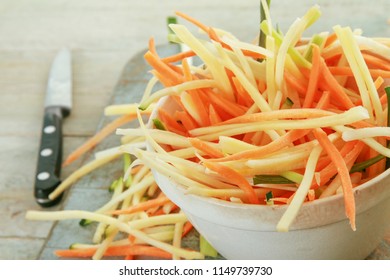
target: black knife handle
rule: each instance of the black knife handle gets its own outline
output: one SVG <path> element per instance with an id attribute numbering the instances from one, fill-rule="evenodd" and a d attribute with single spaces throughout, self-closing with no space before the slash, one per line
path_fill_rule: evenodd
<path id="1" fill-rule="evenodd" d="M 63 110 L 58 107 L 50 107 L 45 109 L 45 112 L 42 130 L 38 159 L 37 169 L 35 181 L 34 193 L 37 203 L 43 207 L 49 207 L 55 205 L 60 201 L 62 196 L 57 197 L 54 201 L 49 199 L 49 194 L 54 191 L 61 182 L 60 175 L 62 160 L 62 128 Z"/>

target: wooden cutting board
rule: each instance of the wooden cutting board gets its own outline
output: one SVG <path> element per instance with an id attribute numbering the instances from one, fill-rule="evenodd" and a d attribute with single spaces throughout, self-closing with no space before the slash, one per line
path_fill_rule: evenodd
<path id="1" fill-rule="evenodd" d="M 80 210 L 93 211 L 98 209 L 106 203 L 112 196 L 108 189 L 112 182 L 123 174 L 122 161 L 119 159 L 94 171 L 82 178 L 71 187 L 66 193 L 62 208 L 65 210 Z M 126 64 L 113 92 L 110 104 L 122 104 L 139 102 L 144 92 L 144 90 L 151 76 L 148 72 L 150 68 L 142 58 L 146 50 L 142 50 L 136 55 Z M 84 243 L 91 244 L 96 227 L 95 223 L 82 227 L 77 220 L 68 220 L 56 222 L 39 257 L 41 259 L 57 259 L 53 252 L 57 249 L 67 249 L 71 245 L 75 243 Z M 99 144 L 95 149 L 85 156 L 83 163 L 87 163 L 94 158 L 94 152 L 120 145 L 120 136 L 112 135 Z M 178 52 L 180 47 L 176 44 L 169 44 L 157 47 L 158 53 L 162 56 L 167 56 Z M 185 240 L 185 246 L 191 248 L 198 250 L 199 237 L 195 229 Z M 107 117 L 103 115 L 99 124 L 97 131 L 103 127 L 116 117 Z M 124 127 L 134 127 L 138 126 L 137 120 Z"/>
<path id="2" fill-rule="evenodd" d="M 111 197 L 108 188 L 114 180 L 122 175 L 122 162 L 117 160 L 87 175 L 77 182 L 72 187 L 67 193 L 63 202 L 63 209 L 68 210 L 80 210 L 93 211 L 99 208 L 107 202 Z M 143 58 L 145 51 L 141 51 L 130 60 L 124 68 L 121 76 L 114 90 L 110 104 L 123 104 L 127 103 L 138 102 L 142 96 L 147 83 L 151 76 L 148 72 L 150 68 L 145 62 Z M 83 228 L 76 219 L 56 222 L 40 255 L 39 259 L 57 259 L 53 252 L 57 249 L 66 249 L 71 245 L 75 243 L 91 243 L 97 225 L 93 223 Z M 367 259 L 390 259 L 390 234 L 389 232 L 377 249 Z M 89 161 L 94 157 L 94 152 L 119 145 L 119 136 L 112 135 L 99 145 L 90 153 L 85 158 L 84 163 Z M 172 44 L 157 47 L 158 53 L 162 56 L 167 56 L 179 51 L 178 45 Z M 194 249 L 198 249 L 199 245 L 199 237 L 196 231 L 193 231 L 191 235 L 185 240 L 185 246 Z M 113 118 L 102 116 L 98 129 L 99 130 Z M 137 126 L 137 122 L 133 122 L 129 126 Z"/>

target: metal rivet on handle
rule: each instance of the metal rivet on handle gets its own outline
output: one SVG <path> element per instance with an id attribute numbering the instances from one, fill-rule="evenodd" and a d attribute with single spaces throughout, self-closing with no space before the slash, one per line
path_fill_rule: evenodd
<path id="1" fill-rule="evenodd" d="M 52 149 L 48 148 L 41 150 L 40 155 L 44 157 L 46 157 L 52 155 L 53 152 Z"/>
<path id="2" fill-rule="evenodd" d="M 42 172 L 37 175 L 37 179 L 42 181 L 47 180 L 50 176 L 51 175 L 47 172 Z"/>
<path id="3" fill-rule="evenodd" d="M 51 125 L 50 126 L 46 126 L 43 131 L 45 132 L 43 133 L 50 134 L 56 131 L 56 127 Z"/>

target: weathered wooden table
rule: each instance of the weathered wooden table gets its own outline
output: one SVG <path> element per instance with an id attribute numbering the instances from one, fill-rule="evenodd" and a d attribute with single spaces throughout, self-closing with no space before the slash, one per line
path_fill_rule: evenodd
<path id="1" fill-rule="evenodd" d="M 52 248 L 67 246 L 74 241 L 70 235 L 60 235 L 60 227 L 48 222 L 25 221 L 24 216 L 27 209 L 39 209 L 32 196 L 35 167 L 43 113 L 43 103 L 48 71 L 54 54 L 63 46 L 70 46 L 73 55 L 74 105 L 71 116 L 64 123 L 65 140 L 64 157 L 94 133 L 101 123 L 103 108 L 119 96 L 126 97 L 129 90 L 136 90 L 143 82 L 130 75 L 128 71 L 134 71 L 134 61 L 128 64 L 128 60 L 144 49 L 150 36 L 154 36 L 157 43 L 165 43 L 167 31 L 165 24 L 166 18 L 176 10 L 185 12 L 210 25 L 223 28 L 230 31 L 241 39 L 249 41 L 256 35 L 258 24 L 258 1 L 245 1 L 224 0 L 212 1 L 200 0 L 191 2 L 176 0 L 165 3 L 157 0 L 141 1 L 115 1 L 109 2 L 101 0 L 71 1 L 50 0 L 38 1 L 9 0 L 0 2 L 0 121 L 0 259 L 23 259 L 52 258 Z M 366 35 L 390 37 L 390 29 L 388 12 L 390 4 L 388 0 L 373 1 L 351 0 L 338 1 L 331 4 L 327 1 L 295 1 L 279 0 L 272 4 L 272 15 L 274 23 L 278 22 L 282 30 L 316 2 L 322 7 L 323 17 L 308 31 L 313 32 L 328 30 L 336 23 L 364 29 Z M 84 209 L 97 209 L 108 196 L 103 187 L 105 178 L 95 173 L 93 180 L 99 180 L 99 184 L 85 184 L 83 188 L 75 188 L 56 209 L 63 207 L 78 208 L 82 200 Z M 390 259 L 389 232 L 384 241 L 371 258 Z M 83 158 L 61 172 L 63 179 L 88 158 Z M 88 233 L 74 226 L 77 237 L 89 238 Z M 98 187 L 92 192 L 88 190 Z"/>

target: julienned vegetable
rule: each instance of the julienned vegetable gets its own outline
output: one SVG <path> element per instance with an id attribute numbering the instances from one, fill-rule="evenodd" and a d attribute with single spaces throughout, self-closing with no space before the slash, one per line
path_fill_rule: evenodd
<path id="1" fill-rule="evenodd" d="M 293 221 L 300 206 L 308 197 L 310 188 L 318 191 L 315 200 L 339 176 L 345 198 L 346 214 L 355 230 L 355 217 L 353 187 L 376 176 L 384 170 L 383 160 L 371 165 L 362 173 L 361 181 L 352 185 L 349 171 L 353 166 L 382 154 L 388 157 L 390 151 L 384 144 L 388 136 L 386 114 L 387 102 L 381 101 L 385 80 L 380 76 L 371 76 L 373 70 L 388 71 L 377 63 L 373 65 L 370 61 L 379 60 L 386 66 L 390 57 L 383 49 L 389 47 L 368 37 L 359 41 L 352 30 L 335 25 L 333 34 L 323 33 L 314 35 L 312 39 L 303 39 L 302 34 L 320 15 L 320 9 L 315 5 L 304 16 L 293 23 L 284 37 L 270 28 L 267 19 L 261 24 L 269 43 L 262 47 L 250 48 L 225 31 L 210 28 L 186 15 L 178 14 L 199 27 L 211 40 L 199 39 L 183 25 L 170 25 L 179 42 L 189 46 L 193 52 L 203 60 L 204 65 L 189 71 L 184 62 L 181 67 L 166 64 L 162 66 L 162 60 L 153 49 L 146 54 L 146 59 L 154 68 L 153 72 L 165 86 L 164 94 L 152 95 L 141 104 L 142 110 L 163 96 L 170 96 L 177 104 L 177 112 L 170 112 L 174 119 L 162 121 L 170 137 L 187 138 L 181 145 L 170 145 L 161 133 L 147 132 L 155 152 L 133 151 L 136 156 L 166 163 L 170 166 L 152 164 L 154 168 L 187 186 L 193 193 L 195 181 L 202 188 L 212 188 L 216 187 L 194 171 L 187 183 L 181 176 L 189 174 L 186 165 L 167 156 L 194 147 L 195 153 L 182 154 L 181 159 L 192 161 L 205 168 L 198 173 L 209 173 L 207 177 L 231 183 L 244 193 L 240 199 L 245 203 L 266 203 L 255 191 L 260 185 L 251 185 L 249 177 L 265 175 L 279 176 L 283 172 L 296 172 L 303 176 L 299 184 L 292 182 L 288 185 L 297 187 L 296 192 L 286 188 L 283 197 L 292 197 L 285 202 L 291 203 L 278 228 L 285 231 Z M 242 148 L 226 150 L 222 136 L 233 138 Z M 347 77 L 331 74 L 342 67 L 351 70 Z M 125 135 L 136 135 L 145 131 L 130 129 L 116 132 Z M 196 81 L 199 85 L 202 81 L 215 82 L 215 86 L 190 87 Z M 268 190 L 285 188 L 286 184 L 266 184 Z M 219 191 L 221 199 L 231 199 L 229 187 L 225 193 Z M 179 84 L 188 85 L 189 91 L 176 91 Z M 192 118 L 191 126 L 180 117 L 184 114 Z M 253 58 L 253 52 L 264 57 L 261 62 Z M 361 41 L 372 42 L 369 47 L 359 45 Z M 161 107 L 159 114 L 162 118 L 166 114 Z M 290 104 L 290 109 L 282 109 L 284 104 Z M 197 193 L 208 193 L 204 190 Z"/>
<path id="2" fill-rule="evenodd" d="M 129 258 L 140 254 L 165 258 L 202 258 L 202 253 L 180 249 L 181 237 L 188 232 L 191 225 L 173 204 L 158 190 L 149 169 L 156 169 L 184 186 L 188 193 L 217 198 L 237 203 L 263 204 L 272 207 L 287 207 L 277 226 L 278 231 L 288 231 L 303 203 L 342 193 L 345 204 L 345 212 L 352 229 L 356 231 L 354 188 L 385 171 L 385 159 L 390 156 L 390 149 L 386 146 L 390 135 L 388 127 L 388 100 L 385 91 L 390 75 L 390 39 L 363 37 L 360 30 L 352 30 L 348 27 L 334 26 L 333 31 L 315 34 L 310 38 L 303 37 L 304 32 L 322 15 L 317 5 L 293 23 L 284 35 L 272 26 L 266 1 L 262 1 L 266 18 L 261 24 L 264 46 L 243 42 L 224 30 L 210 27 L 182 13 L 176 13 L 199 28 L 202 34 L 196 35 L 183 25 L 171 24 L 169 39 L 186 46 L 187 50 L 169 57 L 160 57 L 151 39 L 145 59 L 152 67 L 153 77 L 148 84 L 141 103 L 107 108 L 106 114 L 123 114 L 64 162 L 69 163 L 94 145 L 116 127 L 118 135 L 122 135 L 122 145 L 97 154 L 97 159 L 72 174 L 50 197 L 55 197 L 83 175 L 123 155 L 132 154 L 138 159 L 126 164 L 124 178 L 113 184 L 113 199 L 94 213 L 79 211 L 74 212 L 64 211 L 57 213 L 29 212 L 27 217 L 33 219 L 58 219 L 77 218 L 101 223 L 94 239 L 99 245 L 75 244 L 70 250 L 60 251 L 58 255 L 70 257 L 123 255 Z M 161 98 L 170 98 L 176 105 L 177 110 L 167 112 L 165 107 L 154 107 Z M 140 128 L 122 129 L 117 125 L 137 117 Z M 157 111 L 157 118 L 151 119 L 148 126 L 143 123 L 141 113 L 149 115 L 152 107 Z M 129 233 L 129 238 L 113 241 L 119 231 Z M 204 62 L 200 65 L 193 65 L 188 61 L 196 55 Z M 154 85 L 160 82 L 164 88 L 154 91 Z M 150 148 L 145 150 L 146 142 Z"/>

